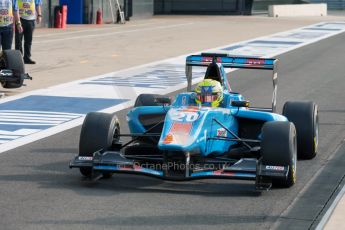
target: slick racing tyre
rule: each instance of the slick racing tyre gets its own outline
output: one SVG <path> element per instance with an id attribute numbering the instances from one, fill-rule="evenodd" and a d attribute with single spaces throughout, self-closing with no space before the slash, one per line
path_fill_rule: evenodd
<path id="1" fill-rule="evenodd" d="M 11 82 L 3 82 L 1 83 L 3 88 L 18 88 L 22 86 L 23 84 L 24 79 L 23 79 L 22 75 L 25 74 L 25 68 L 22 56 L 19 50 L 4 50 L 1 55 L 0 60 L 1 69 L 7 69 L 12 70 L 15 78 L 17 78 L 17 81 Z"/>
<path id="2" fill-rule="evenodd" d="M 283 110 L 282 114 L 291 122 L 293 122 L 296 128 L 297 134 L 297 142 L 298 158 L 303 159 L 311 159 L 315 157 L 317 152 L 318 144 L 318 136 L 319 131 L 318 124 L 318 109 L 317 105 L 313 102 L 305 101 L 289 101 L 284 104 Z"/>
<path id="3" fill-rule="evenodd" d="M 297 145 L 296 132 L 294 124 L 290 122 L 274 121 L 271 122 L 267 122 L 263 125 L 262 132 L 261 150 L 262 160 L 262 165 L 279 166 L 289 166 L 289 169 L 287 178 L 272 178 L 272 186 L 291 187 L 296 181 L 296 173 L 297 151 Z"/>
<path id="4" fill-rule="evenodd" d="M 170 101 L 169 105 L 170 103 L 171 105 L 171 100 L 169 97 L 161 96 L 163 95 L 153 94 L 140 94 L 137 98 L 135 102 L 134 107 L 147 106 L 162 106 L 163 104 L 160 99 L 165 99 L 166 101 Z"/>
<path id="5" fill-rule="evenodd" d="M 85 156 L 92 157 L 94 153 L 99 150 L 108 150 L 112 148 L 113 142 L 119 139 L 118 135 L 120 134 L 120 127 L 118 119 L 116 115 L 96 112 L 88 113 L 84 121 L 81 129 L 79 145 L 79 156 Z M 92 167 L 81 167 L 80 171 L 83 176 L 90 177 L 92 176 Z M 105 177 L 109 177 L 112 175 L 107 173 L 102 175 Z"/>

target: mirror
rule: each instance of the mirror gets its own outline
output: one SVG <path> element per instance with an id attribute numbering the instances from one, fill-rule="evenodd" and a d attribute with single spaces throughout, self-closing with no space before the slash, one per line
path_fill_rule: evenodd
<path id="1" fill-rule="evenodd" d="M 171 103 L 171 98 L 169 97 L 156 97 L 155 100 L 155 102 L 159 103 L 163 105 L 170 105 Z"/>
<path id="2" fill-rule="evenodd" d="M 250 105 L 249 101 L 231 101 L 231 105 L 237 107 L 249 107 L 249 103 Z"/>

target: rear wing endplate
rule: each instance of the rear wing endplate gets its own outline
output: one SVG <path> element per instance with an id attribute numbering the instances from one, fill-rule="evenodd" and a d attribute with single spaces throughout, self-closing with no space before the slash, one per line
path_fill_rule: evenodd
<path id="1" fill-rule="evenodd" d="M 272 76 L 273 84 L 272 107 L 272 112 L 276 112 L 277 83 L 277 69 L 278 59 L 261 58 L 253 57 L 241 57 L 229 56 L 228 54 L 220 53 L 203 53 L 200 55 L 193 55 L 187 56 L 186 61 L 186 75 L 188 84 L 187 87 L 187 91 L 192 91 L 192 66 L 202 66 L 206 67 L 212 63 L 219 63 L 225 68 L 255 69 L 262 70 L 270 70 L 273 72 Z"/>

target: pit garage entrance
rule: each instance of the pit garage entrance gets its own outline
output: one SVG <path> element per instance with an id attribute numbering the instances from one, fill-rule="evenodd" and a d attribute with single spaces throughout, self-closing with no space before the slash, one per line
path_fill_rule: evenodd
<path id="1" fill-rule="evenodd" d="M 157 14 L 200 14 L 229 15 L 243 15 L 250 14 L 253 0 L 154 0 L 154 13 Z"/>

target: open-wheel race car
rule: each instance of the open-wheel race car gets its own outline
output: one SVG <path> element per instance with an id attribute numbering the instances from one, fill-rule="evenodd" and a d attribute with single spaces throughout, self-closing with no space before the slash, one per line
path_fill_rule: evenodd
<path id="1" fill-rule="evenodd" d="M 318 108 L 314 102 L 304 101 L 292 101 L 286 102 L 281 115 L 276 112 L 277 75 L 276 66 L 278 60 L 274 59 L 239 57 L 234 57 L 223 54 L 204 53 L 200 55 L 190 55 L 186 59 L 187 92 L 177 94 L 173 103 L 168 96 L 149 94 L 142 94 L 137 97 L 134 107 L 127 113 L 127 118 L 130 134 L 121 134 L 119 121 L 115 115 L 96 112 L 88 113 L 81 128 L 79 148 L 79 154 L 70 163 L 70 168 L 79 168 L 82 175 L 89 178 L 109 177 L 115 173 L 130 173 L 146 175 L 168 180 L 187 180 L 208 178 L 238 179 L 255 181 L 255 187 L 259 190 L 268 190 L 271 186 L 290 187 L 296 182 L 296 165 L 297 159 L 311 159 L 316 155 L 318 142 Z M 236 68 L 268 70 L 272 71 L 273 87 L 272 108 L 250 107 L 248 102 L 240 94 L 231 91 L 224 68 Z M 204 79 L 192 92 L 192 66 L 202 66 L 207 67 Z M 123 137 L 132 138 L 126 143 L 120 142 Z M 217 88 L 218 92 L 211 91 Z M 212 101 L 215 97 L 218 102 Z"/>
<path id="2" fill-rule="evenodd" d="M 19 88 L 23 86 L 24 80 L 29 79 L 27 80 L 32 80 L 32 78 L 28 75 L 30 74 L 25 73 L 25 68 L 22 55 L 20 51 L 16 50 L 5 50 L 0 53 L 0 82 L 3 88 Z"/>

